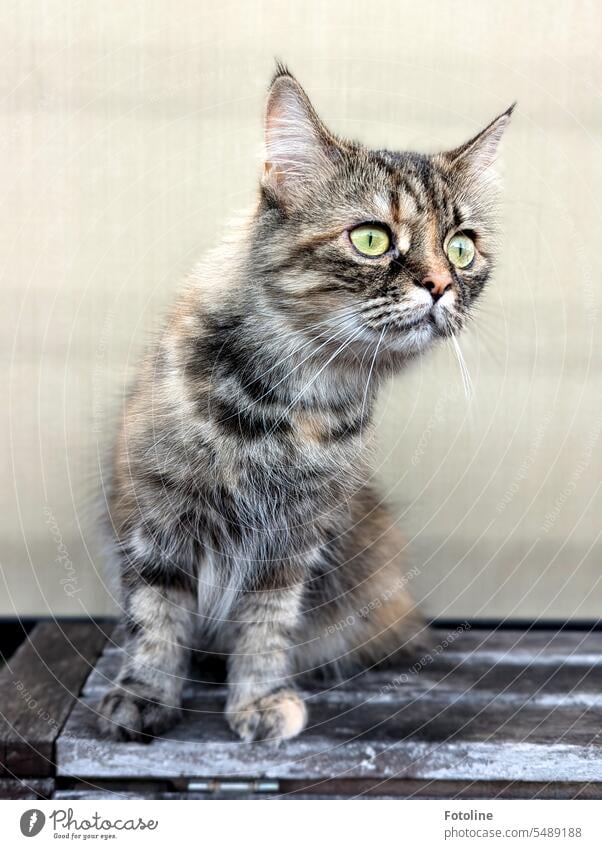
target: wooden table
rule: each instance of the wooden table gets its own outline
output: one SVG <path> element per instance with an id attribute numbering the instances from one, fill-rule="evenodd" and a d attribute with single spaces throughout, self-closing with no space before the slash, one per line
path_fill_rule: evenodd
<path id="1" fill-rule="evenodd" d="M 147 744 L 117 743 L 101 739 L 96 731 L 94 705 L 109 685 L 119 666 L 119 630 L 106 623 L 63 621 L 38 624 L 0 674 L 0 797 L 76 799 L 81 798 L 289 798 L 371 797 L 388 798 L 602 798 L 602 632 L 573 630 L 489 630 L 466 626 L 436 629 L 435 649 L 413 667 L 365 672 L 349 680 L 313 682 L 304 687 L 310 716 L 307 732 L 287 744 L 241 743 L 231 734 L 223 718 L 224 686 L 208 678 L 202 666 L 195 670 L 199 680 L 186 687 L 183 721 L 166 735 Z"/>

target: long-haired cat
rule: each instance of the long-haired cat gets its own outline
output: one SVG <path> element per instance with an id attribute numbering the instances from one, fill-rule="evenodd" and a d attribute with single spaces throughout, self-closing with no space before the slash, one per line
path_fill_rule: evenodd
<path id="1" fill-rule="evenodd" d="M 120 678 L 99 706 L 101 730 L 117 739 L 141 740 L 164 730 L 177 719 L 191 649 L 224 653 L 228 662 L 227 721 L 241 739 L 283 739 L 297 734 L 306 726 L 306 706 L 294 686 L 300 675 L 331 665 L 339 669 L 388 661 L 420 645 L 426 628 L 407 591 L 401 539 L 384 504 L 368 482 L 372 409 L 380 382 L 441 339 L 460 332 L 491 271 L 494 233 L 492 166 L 511 108 L 457 150 L 434 155 L 373 150 L 336 136 L 324 126 L 297 80 L 280 66 L 269 89 L 265 125 L 265 160 L 257 206 L 245 223 L 234 226 L 226 243 L 193 271 L 131 393 L 116 444 L 108 506 L 113 542 L 121 563 L 127 640 Z"/>

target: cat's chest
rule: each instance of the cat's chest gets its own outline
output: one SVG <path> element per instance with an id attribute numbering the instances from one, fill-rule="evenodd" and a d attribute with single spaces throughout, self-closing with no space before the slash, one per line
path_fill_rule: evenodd
<path id="1" fill-rule="evenodd" d="M 262 446 L 247 446 L 223 468 L 231 495 L 236 502 L 243 501 L 257 516 L 272 517 L 276 523 L 293 524 L 300 518 L 320 513 L 344 499 L 364 481 L 367 473 L 369 452 L 365 443 L 357 436 L 330 441 L 306 436 L 281 442 L 266 449 Z"/>
<path id="2" fill-rule="evenodd" d="M 364 409 L 342 412 L 297 410 L 289 412 L 278 433 L 270 433 L 258 439 L 242 439 L 220 446 L 220 471 L 228 481 L 235 482 L 238 487 L 251 486 L 259 498 L 263 494 L 268 498 L 273 494 L 272 485 L 278 486 L 279 491 L 288 490 L 288 497 L 293 500 L 316 487 L 327 490 L 333 487 L 341 491 L 354 486 L 359 472 L 364 470 L 369 460 L 373 444 L 373 428 Z"/>
<path id="3" fill-rule="evenodd" d="M 225 568 L 218 551 L 207 551 L 199 566 L 198 576 L 197 605 L 198 620 L 197 625 L 197 631 L 208 637 L 215 636 L 229 623 L 234 610 L 242 592 L 245 576 L 244 570 L 237 568 Z"/>
<path id="4" fill-rule="evenodd" d="M 362 404 L 357 407 L 341 411 L 323 410 L 296 410 L 291 416 L 291 439 L 297 450 L 303 455 L 310 455 L 326 464 L 333 462 L 339 465 L 347 463 L 353 464 L 370 443 L 373 431 L 368 410 Z"/>

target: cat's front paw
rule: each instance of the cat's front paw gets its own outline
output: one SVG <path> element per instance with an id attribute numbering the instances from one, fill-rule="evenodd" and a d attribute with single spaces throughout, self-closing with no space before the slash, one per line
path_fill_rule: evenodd
<path id="1" fill-rule="evenodd" d="M 280 741 L 291 738 L 297 735 L 304 729 L 307 719 L 307 711 L 304 703 L 295 690 L 281 690 L 240 706 L 232 707 L 227 710 L 227 718 L 231 729 L 242 739 L 246 741 L 260 740 L 269 741 Z"/>
<path id="2" fill-rule="evenodd" d="M 165 705 L 151 696 L 138 695 L 116 686 L 104 696 L 98 706 L 98 728 L 103 735 L 118 741 L 149 742 L 152 736 L 157 736 L 177 722 L 181 712 L 176 708 Z"/>

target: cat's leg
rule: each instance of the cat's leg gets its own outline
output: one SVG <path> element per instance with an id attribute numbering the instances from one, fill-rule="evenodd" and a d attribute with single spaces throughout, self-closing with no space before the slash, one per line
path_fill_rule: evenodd
<path id="1" fill-rule="evenodd" d="M 147 569 L 128 591 L 125 599 L 127 639 L 124 650 L 123 664 L 114 688 L 105 695 L 98 708 L 99 714 L 98 725 L 103 733 L 117 740 L 142 741 L 167 729 L 179 718 L 182 691 L 186 676 L 193 630 L 193 618 L 196 607 L 195 588 L 192 581 L 177 575 L 162 575 L 160 580 L 153 580 Z"/>
<path id="2" fill-rule="evenodd" d="M 292 634 L 298 622 L 302 584 L 296 583 L 289 586 L 246 593 L 236 611 L 237 626 L 228 665 L 229 692 L 226 709 L 226 716 L 233 731 L 245 740 L 283 740 L 297 735 L 305 727 L 307 716 L 305 705 L 291 683 L 294 648 Z"/>
<path id="3" fill-rule="evenodd" d="M 302 623 L 303 632 L 296 635 L 300 649 L 295 654 L 295 669 L 298 674 L 314 673 L 322 667 L 332 666 L 339 672 L 360 666 L 367 667 L 419 658 L 428 652 L 433 640 L 431 631 L 413 600 L 410 590 L 421 570 L 409 563 L 405 550 L 405 542 L 389 513 L 371 492 L 361 492 L 356 499 L 353 520 L 349 530 L 338 537 L 336 553 L 330 552 L 321 576 L 311 583 L 305 596 Z"/>

